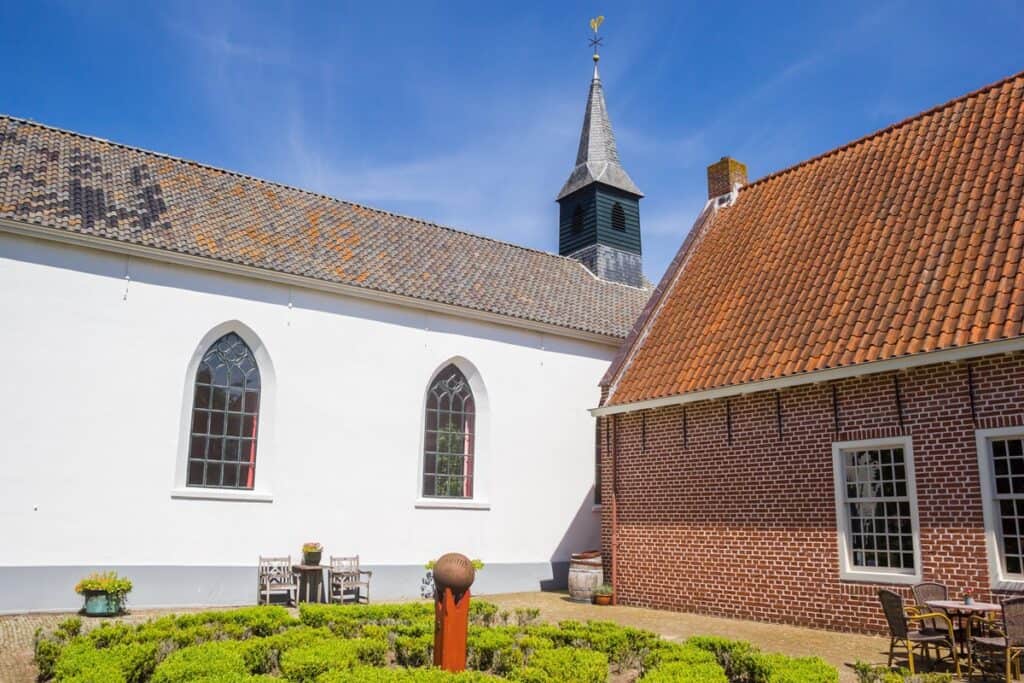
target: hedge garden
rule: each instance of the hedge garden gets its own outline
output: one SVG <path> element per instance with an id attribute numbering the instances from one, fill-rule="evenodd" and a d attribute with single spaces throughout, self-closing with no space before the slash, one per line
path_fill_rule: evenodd
<path id="1" fill-rule="evenodd" d="M 837 683 L 837 670 L 820 660 L 761 653 L 748 643 L 699 636 L 682 643 L 667 642 L 650 632 L 609 623 L 564 621 L 556 625 L 535 623 L 536 610 L 501 613 L 492 603 L 473 601 L 468 642 L 468 671 L 456 675 L 431 668 L 434 624 L 432 603 L 371 606 L 302 604 L 297 618 L 281 607 L 261 607 L 168 616 L 137 625 L 106 623 L 84 634 L 80 618 L 67 619 L 52 633 L 36 633 L 35 654 L 41 680 L 82 683 L 167 683 L 185 681 L 212 683 L 283 681 L 318 683 L 376 682 L 454 683 L 507 680 L 529 683 L 587 683 L 627 681 L 705 683 Z"/>

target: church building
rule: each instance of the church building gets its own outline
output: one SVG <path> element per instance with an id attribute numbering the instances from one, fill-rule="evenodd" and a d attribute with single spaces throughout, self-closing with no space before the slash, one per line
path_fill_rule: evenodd
<path id="1" fill-rule="evenodd" d="M 594 69 L 575 168 L 559 195 L 558 256 L 206 165 L 0 115 L 0 356 L 6 360 L 0 390 L 0 523 L 0 612 L 78 609 L 75 581 L 93 570 L 114 570 L 133 579 L 132 606 L 254 604 L 258 556 L 290 556 L 298 563 L 304 541 L 322 542 L 325 557 L 357 555 L 372 573 L 371 599 L 417 597 L 428 561 L 452 550 L 485 561 L 474 590 L 483 594 L 564 585 L 570 553 L 598 546 L 600 507 L 595 499 L 595 428 L 588 411 L 599 399 L 598 383 L 651 293 L 642 276 L 638 189 L 620 164 L 600 78 Z"/>

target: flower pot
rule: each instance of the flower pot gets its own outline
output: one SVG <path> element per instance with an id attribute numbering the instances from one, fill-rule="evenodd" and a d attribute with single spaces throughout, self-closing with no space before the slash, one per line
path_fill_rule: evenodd
<path id="1" fill-rule="evenodd" d="M 120 613 L 121 609 L 121 602 L 116 596 L 103 592 L 88 592 L 84 593 L 85 601 L 84 611 L 87 616 L 112 616 Z"/>
<path id="2" fill-rule="evenodd" d="M 969 595 L 968 595 L 964 597 L 964 603 L 967 605 L 973 605 L 975 601 L 974 600 L 973 596 Z"/>
<path id="3" fill-rule="evenodd" d="M 612 601 L 612 595 L 606 595 L 596 594 L 593 599 L 595 604 L 600 605 L 610 605 Z"/>
<path id="4" fill-rule="evenodd" d="M 319 565 L 322 557 L 322 551 L 315 551 L 311 552 L 303 552 L 303 564 L 311 566 Z"/>

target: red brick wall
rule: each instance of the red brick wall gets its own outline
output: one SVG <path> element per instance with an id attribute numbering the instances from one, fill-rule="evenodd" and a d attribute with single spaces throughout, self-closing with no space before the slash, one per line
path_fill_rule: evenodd
<path id="1" fill-rule="evenodd" d="M 617 593 L 620 603 L 843 630 L 876 631 L 884 628 L 877 599 L 880 584 L 840 581 L 832 460 L 832 442 L 907 435 L 912 437 L 924 581 L 942 581 L 958 592 L 969 585 L 986 597 L 989 583 L 975 441 L 975 429 L 1024 424 L 1024 352 L 851 379 L 602 418 L 602 543 L 607 564 L 611 554 L 611 503 L 613 476 L 617 477 L 618 544 Z M 618 436 L 617 471 L 612 474 L 612 442 Z M 968 371 L 974 381 L 974 410 L 972 415 Z M 908 595 L 909 588 L 887 586 Z"/>

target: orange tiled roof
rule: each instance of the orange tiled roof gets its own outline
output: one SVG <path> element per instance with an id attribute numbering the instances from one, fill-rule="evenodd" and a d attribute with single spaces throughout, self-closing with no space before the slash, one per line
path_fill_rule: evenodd
<path id="1" fill-rule="evenodd" d="M 611 385 L 610 406 L 1021 336 L 1024 313 L 1024 206 L 1024 72 L 741 188 L 736 204 L 703 214 L 660 285 L 661 301 L 648 304 L 648 312 L 607 377 Z"/>

